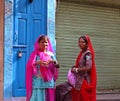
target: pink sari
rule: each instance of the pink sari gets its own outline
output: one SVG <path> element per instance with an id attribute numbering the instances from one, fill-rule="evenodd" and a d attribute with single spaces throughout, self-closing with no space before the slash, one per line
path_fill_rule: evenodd
<path id="1" fill-rule="evenodd" d="M 37 55 L 39 55 L 41 60 L 47 61 L 48 60 L 52 57 L 48 55 L 47 54 L 47 57 L 45 53 L 40 51 L 39 49 L 38 40 L 40 38 L 38 38 L 34 46 L 35 50 L 31 53 L 30 58 L 28 60 L 26 68 L 26 101 L 29 101 L 31 97 L 32 93 L 32 77 L 33 75 L 37 75 L 37 71 L 36 66 L 34 62 L 36 58 Z M 58 70 L 55 66 L 54 64 L 50 64 L 48 67 L 42 66 L 40 68 L 41 75 L 43 79 L 45 82 L 49 81 L 53 78 L 55 82 L 58 77 Z M 51 96 L 53 97 L 50 97 L 49 101 L 54 101 L 54 89 L 48 88 L 47 93 Z M 52 47 L 50 42 L 48 38 L 49 45 L 48 46 L 48 51 L 50 51 L 50 53 L 53 53 Z M 39 37 L 41 37 L 40 35 Z"/>

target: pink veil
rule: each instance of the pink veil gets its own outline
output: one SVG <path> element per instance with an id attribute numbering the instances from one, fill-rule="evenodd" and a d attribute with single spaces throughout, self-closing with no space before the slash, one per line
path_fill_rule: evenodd
<path id="1" fill-rule="evenodd" d="M 38 39 L 42 36 L 44 35 L 40 35 L 37 39 L 34 45 L 34 50 L 31 54 L 28 60 L 26 67 L 26 101 L 29 101 L 32 93 L 32 76 L 37 74 L 37 71 L 35 67 L 36 67 L 34 64 L 34 60 L 36 59 L 36 55 L 39 55 L 40 57 L 41 59 L 41 57 L 43 53 L 44 52 L 42 52 L 39 50 Z M 55 67 L 53 64 L 50 64 L 49 68 L 43 67 L 44 66 L 40 67 L 40 69 L 42 77 L 45 82 L 48 81 L 50 81 L 53 77 L 55 82 L 58 77 L 58 69 L 56 68 Z M 48 39 L 48 51 L 52 52 L 53 53 L 52 45 L 51 44 L 49 38 Z M 44 60 L 44 57 L 43 58 Z"/>
<path id="2" fill-rule="evenodd" d="M 37 39 L 34 45 L 34 49 L 39 52 L 39 48 L 38 39 L 43 36 L 46 36 L 44 35 L 40 35 Z M 53 50 L 51 43 L 49 38 L 47 36 L 48 40 L 48 50 L 54 53 Z"/>

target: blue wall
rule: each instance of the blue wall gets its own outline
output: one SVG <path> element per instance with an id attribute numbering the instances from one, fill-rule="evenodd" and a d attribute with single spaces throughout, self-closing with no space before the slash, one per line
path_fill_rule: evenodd
<path id="1" fill-rule="evenodd" d="M 55 1 L 57 0 L 48 0 L 48 8 L 47 12 L 48 10 L 47 19 L 47 33 L 50 38 L 54 51 L 56 51 L 56 47 L 55 34 L 55 14 L 56 6 L 56 2 Z"/>
<path id="2" fill-rule="evenodd" d="M 13 37 L 12 39 L 13 35 L 13 8 L 12 10 L 13 6 L 13 0 L 5 0 L 5 23 L 4 27 L 5 25 L 4 29 L 5 27 L 4 38 L 4 95 L 5 97 L 9 97 L 12 96 L 12 70 L 13 72 L 12 67 L 12 63 L 13 65 L 12 60 L 13 54 L 12 54 L 13 52 L 12 47 Z"/>
<path id="3" fill-rule="evenodd" d="M 14 8 L 13 10 L 14 0 L 5 0 L 5 23 L 4 27 L 5 25 L 4 29 L 5 27 L 4 38 L 5 38 L 4 41 L 4 96 L 5 100 L 7 98 L 11 98 L 12 96 L 12 86 L 13 78 L 12 80 L 13 66 L 13 49 L 12 45 L 13 41 L 14 23 L 14 15 L 13 17 Z M 55 52 L 56 49 L 55 33 L 55 4 L 56 6 L 55 0 L 48 0 L 47 4 L 48 2 L 47 14 L 48 12 L 47 17 L 47 34 L 50 38 L 50 41 L 51 39 L 53 46 Z"/>

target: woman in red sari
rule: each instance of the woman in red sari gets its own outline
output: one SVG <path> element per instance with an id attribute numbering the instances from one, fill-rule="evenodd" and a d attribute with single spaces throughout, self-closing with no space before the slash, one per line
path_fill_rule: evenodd
<path id="1" fill-rule="evenodd" d="M 81 50 L 77 58 L 75 67 L 73 67 L 71 71 L 74 73 L 76 80 L 75 85 L 76 86 L 72 88 L 71 93 L 72 97 L 72 101 L 96 101 L 96 69 L 94 59 L 94 49 L 93 49 L 91 41 L 89 36 L 85 35 L 87 36 L 81 36 L 78 41 L 78 44 Z"/>
<path id="2" fill-rule="evenodd" d="M 87 36 L 81 36 L 78 41 L 78 44 L 80 48 L 81 49 L 79 54 L 76 60 L 76 62 L 75 66 L 74 66 L 69 70 L 68 75 L 68 82 L 60 83 L 62 84 L 57 85 L 56 90 L 56 101 L 96 101 L 96 69 L 94 59 L 94 49 L 93 49 L 91 41 L 89 36 L 85 35 Z"/>

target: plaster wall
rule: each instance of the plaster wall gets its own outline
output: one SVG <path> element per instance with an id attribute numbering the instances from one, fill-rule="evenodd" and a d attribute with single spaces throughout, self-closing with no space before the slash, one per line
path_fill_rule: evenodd
<path id="1" fill-rule="evenodd" d="M 13 6 L 13 0 L 5 0 L 5 22 L 4 27 L 5 25 L 4 29 L 5 33 L 4 31 L 4 97 L 7 98 L 11 97 L 12 95 L 12 59 L 13 55 L 12 57 L 13 53 L 12 51 L 12 47 L 13 37 L 12 39 L 13 33 L 13 8 L 12 10 Z"/>
<path id="2" fill-rule="evenodd" d="M 12 45 L 13 41 L 14 25 L 14 15 L 13 17 L 14 8 L 13 10 L 14 0 L 5 0 L 5 22 L 4 27 L 5 25 L 4 29 L 5 27 L 4 31 L 5 29 L 4 36 L 4 44 L 5 42 L 4 46 L 5 50 L 4 59 L 4 101 L 25 101 L 25 97 L 12 97 L 12 85 L 13 79 L 12 81 L 13 65 L 13 49 Z M 50 39 L 52 42 L 53 47 L 54 51 L 56 51 L 56 47 L 55 34 L 55 14 L 56 4 L 55 0 L 47 0 L 47 34 L 50 38 Z"/>
<path id="3" fill-rule="evenodd" d="M 3 54 L 4 56 L 4 0 L 0 0 L 0 101 L 3 101 L 3 71 L 4 67 L 3 69 L 4 65 L 3 64 L 4 60 L 3 60 L 4 58 Z"/>

